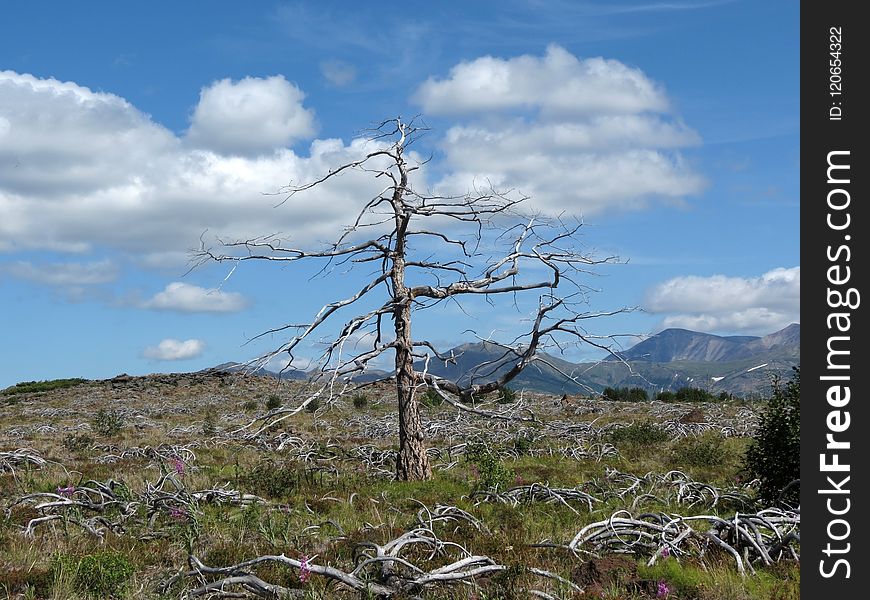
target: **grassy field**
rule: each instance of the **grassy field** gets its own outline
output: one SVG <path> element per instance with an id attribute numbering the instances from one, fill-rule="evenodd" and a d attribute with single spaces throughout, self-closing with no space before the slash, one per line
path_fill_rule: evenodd
<path id="1" fill-rule="evenodd" d="M 799 597 L 798 547 L 788 540 L 759 554 L 751 541 L 728 538 L 727 526 L 767 508 L 756 504 L 753 486 L 740 475 L 742 456 L 757 420 L 758 404 L 635 404 L 523 394 L 522 402 L 539 416 L 535 423 L 492 421 L 460 414 L 445 405 L 423 408 L 435 476 L 432 481 L 408 483 L 390 480 L 397 424 L 388 387 L 368 390 L 360 396 L 291 417 L 253 438 L 242 427 L 282 405 L 292 406 L 302 387 L 246 375 L 155 376 L 37 387 L 0 396 L 0 598 L 166 598 L 219 597 L 496 599 L 553 598 L 791 599 Z M 758 540 L 777 536 L 756 523 Z M 710 538 L 717 531 L 718 538 L 737 550 L 736 556 Z M 489 410 L 506 409 L 494 401 Z"/>

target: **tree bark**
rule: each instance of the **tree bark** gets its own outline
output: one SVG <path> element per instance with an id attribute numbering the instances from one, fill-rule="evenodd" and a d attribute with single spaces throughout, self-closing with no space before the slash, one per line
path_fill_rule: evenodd
<path id="1" fill-rule="evenodd" d="M 410 312 L 409 299 L 397 307 L 394 314 L 398 344 L 396 350 L 396 377 L 398 404 L 399 430 L 399 448 L 396 467 L 396 477 L 400 480 L 427 480 L 431 478 L 432 473 L 423 439 L 423 434 L 416 391 L 410 331 Z"/>
<path id="2" fill-rule="evenodd" d="M 418 402 L 416 395 L 416 380 L 412 355 L 413 345 L 411 334 L 411 292 L 405 284 L 405 243 L 409 215 L 398 213 L 396 217 L 397 230 L 395 252 L 393 258 L 393 273 L 392 278 L 395 306 L 393 312 L 396 337 L 395 364 L 398 405 L 399 431 L 399 449 L 396 466 L 396 479 L 410 481 L 431 479 L 432 473 L 424 442 Z M 399 198 L 403 190 L 396 190 Z M 397 202 L 393 206 L 402 206 Z"/>

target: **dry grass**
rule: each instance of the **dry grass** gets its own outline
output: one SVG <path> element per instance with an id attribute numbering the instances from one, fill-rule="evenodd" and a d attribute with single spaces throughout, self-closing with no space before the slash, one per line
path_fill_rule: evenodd
<path id="1" fill-rule="evenodd" d="M 386 474 L 391 464 L 360 456 L 361 445 L 385 452 L 393 448 L 394 420 L 389 388 L 368 390 L 366 403 L 347 401 L 284 421 L 258 444 L 229 433 L 264 412 L 271 396 L 292 404 L 300 384 L 277 384 L 274 380 L 248 376 L 218 374 L 118 379 L 0 397 L 0 452 L 29 447 L 49 462 L 40 468 L 26 464 L 0 473 L 0 507 L 9 508 L 0 524 L 0 598 L 97 598 L 83 579 L 81 564 L 109 552 L 126 558 L 133 573 L 111 593 L 123 598 L 176 598 L 199 584 L 191 579 L 179 580 L 161 595 L 161 585 L 187 568 L 190 553 L 211 567 L 228 566 L 262 555 L 284 553 L 288 558 L 317 557 L 314 562 L 351 570 L 359 542 L 386 543 L 414 526 L 421 506 L 451 505 L 469 512 L 485 526 L 480 530 L 462 523 L 439 528 L 438 536 L 507 567 L 504 572 L 474 580 L 472 585 L 439 586 L 423 590 L 422 598 L 525 598 L 532 588 L 558 598 L 656 598 L 656 582 L 667 582 L 669 598 L 710 600 L 798 598 L 799 566 L 783 562 L 745 579 L 737 576 L 732 559 L 712 550 L 702 557 L 671 558 L 646 568 L 646 556 L 624 557 L 629 567 L 589 577 L 590 556 L 534 546 L 545 540 L 565 544 L 585 525 L 629 507 L 633 497 L 606 496 L 590 510 L 572 510 L 558 503 L 478 504 L 471 496 L 485 474 L 462 456 L 463 442 L 482 439 L 518 484 L 540 482 L 556 487 L 591 489 L 604 482 L 608 467 L 640 475 L 680 468 L 690 476 L 724 487 L 735 487 L 741 453 L 752 425 L 752 410 L 741 404 L 703 406 L 704 423 L 685 425 L 697 433 L 713 429 L 723 460 L 693 460 L 690 443 L 676 439 L 679 419 L 697 406 L 580 401 L 565 410 L 554 397 L 526 394 L 543 419 L 536 425 L 505 425 L 460 418 L 447 407 L 426 407 L 423 414 L 434 435 L 429 444 L 440 449 L 432 482 L 393 482 Z M 192 512 L 173 516 L 167 509 L 152 518 L 143 511 L 125 522 L 124 531 L 106 532 L 102 541 L 74 524 L 76 514 L 37 526 L 30 540 L 21 531 L 39 513 L 34 502 L 11 505 L 24 495 L 86 485 L 87 480 L 123 482 L 136 498 L 168 472 L 188 492 L 222 487 L 263 498 L 250 506 L 194 502 Z M 650 419 L 671 428 L 668 439 L 648 444 L 615 442 L 618 453 L 601 457 L 566 453 L 571 447 L 606 442 L 617 427 Z M 317 575 L 302 583 L 297 569 L 273 564 L 256 568 L 259 578 L 298 591 L 307 599 L 360 596 Z M 106 438 L 94 432 L 93 416 L 101 409 L 117 412 L 125 424 L 116 436 Z M 688 514 L 715 513 L 719 508 L 674 505 L 664 497 L 661 505 L 652 501 L 642 509 Z M 413 550 L 404 557 L 431 570 L 451 559 Z M 529 573 L 528 567 L 543 569 L 585 588 L 583 595 L 568 584 Z M 294 440 L 279 451 L 267 447 L 288 439 Z"/>

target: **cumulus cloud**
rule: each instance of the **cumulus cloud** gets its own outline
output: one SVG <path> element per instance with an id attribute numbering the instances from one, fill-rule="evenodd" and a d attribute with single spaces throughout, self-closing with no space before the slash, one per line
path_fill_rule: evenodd
<path id="1" fill-rule="evenodd" d="M 172 282 L 162 291 L 140 304 L 141 308 L 191 313 L 217 313 L 236 312 L 242 310 L 248 306 L 248 302 L 242 294 L 234 292 L 224 292 L 216 288 L 209 289 L 181 282 Z"/>
<path id="2" fill-rule="evenodd" d="M 249 77 L 236 82 L 226 78 L 215 82 L 201 91 L 199 102 L 195 108 L 187 135 L 189 142 L 195 146 L 228 155 L 255 155 L 269 153 L 278 148 L 286 147 L 297 140 L 311 137 L 315 132 L 314 112 L 303 107 L 304 93 L 282 76 L 274 76 L 265 79 Z"/>
<path id="3" fill-rule="evenodd" d="M 460 115 L 518 108 L 539 109 L 548 117 L 574 115 L 629 114 L 647 112 L 660 112 L 667 109 L 668 101 L 662 90 L 638 69 L 629 67 L 618 61 L 601 58 L 579 59 L 558 45 L 550 45 L 543 57 L 526 55 L 509 59 L 487 56 L 453 66 L 447 79 L 430 78 L 415 92 L 414 99 L 430 114 Z"/>
<path id="4" fill-rule="evenodd" d="M 81 252 L 103 247 L 134 255 L 143 264 L 167 264 L 180 259 L 182 264 L 203 233 L 233 239 L 247 239 L 274 232 L 298 245 L 329 241 L 359 206 L 360 197 L 372 197 L 380 191 L 380 184 L 365 173 L 352 171 L 278 208 L 273 208 L 283 197 L 263 195 L 278 190 L 289 182 L 310 182 L 340 164 L 354 160 L 374 147 L 362 138 L 346 144 L 338 139 L 313 140 L 305 156 L 286 148 L 261 156 L 228 156 L 214 151 L 194 148 L 117 95 L 93 91 L 73 83 L 4 71 L 0 73 L 0 234 L 0 253 L 30 249 Z M 269 85 L 296 90 L 278 78 Z"/>
<path id="5" fill-rule="evenodd" d="M 314 133 L 313 113 L 303 106 L 303 92 L 282 77 L 219 81 L 203 90 L 188 133 L 180 138 L 119 96 L 56 80 L 2 70 L 0 80 L 0 251 L 45 250 L 69 252 L 120 251 L 145 266 L 165 266 L 184 261 L 201 238 L 247 239 L 273 233 L 292 246 L 308 246 L 331 241 L 360 207 L 360 200 L 381 193 L 381 181 L 354 169 L 275 208 L 284 196 L 263 194 L 277 191 L 288 184 L 308 182 L 375 149 L 376 144 L 366 140 L 315 139 L 304 152 L 288 148 L 286 144 Z M 439 168 L 438 192 L 464 192 L 486 181 L 534 196 L 532 207 L 549 212 L 589 213 L 610 208 L 623 209 L 643 206 L 652 196 L 678 200 L 701 189 L 702 181 L 677 151 L 698 141 L 695 131 L 662 112 L 668 104 L 663 91 L 636 69 L 604 59 L 581 60 L 554 46 L 543 57 L 485 58 L 456 67 L 447 80 L 432 79 L 422 86 L 416 97 L 429 110 L 468 117 L 448 131 L 443 140 L 446 160 Z M 475 101 L 465 92 L 470 76 L 480 77 L 490 67 L 521 86 L 506 99 L 499 99 L 492 85 Z M 585 82 L 614 100 L 608 107 L 582 94 L 571 104 L 572 91 Z M 497 115 L 484 122 L 477 111 L 491 106 Z M 428 177 L 423 169 L 415 172 L 417 188 Z M 446 108 L 455 95 L 457 109 L 451 113 Z"/>
<path id="6" fill-rule="evenodd" d="M 117 279 L 119 271 L 117 264 L 108 259 L 95 262 L 85 263 L 66 262 L 60 263 L 35 264 L 29 261 L 17 261 L 0 266 L 0 271 L 16 278 L 38 283 L 55 286 L 77 286 L 94 285 L 108 283 Z"/>
<path id="7" fill-rule="evenodd" d="M 664 314 L 663 327 L 679 327 L 698 331 L 717 332 L 739 332 L 765 334 L 782 328 L 791 323 L 800 321 L 800 267 L 774 269 L 758 277 L 750 278 L 716 275 L 708 277 L 688 276 L 673 278 L 656 286 L 648 293 L 645 308 L 655 314 Z"/>
<path id="8" fill-rule="evenodd" d="M 454 66 L 447 79 L 429 78 L 412 97 L 428 112 L 466 118 L 466 122 L 450 127 L 442 143 L 449 169 L 438 185 L 447 193 L 467 193 L 473 182 L 490 182 L 499 188 L 516 189 L 531 197 L 533 207 L 548 213 L 569 212 L 586 215 L 612 209 L 619 210 L 641 208 L 654 198 L 678 201 L 703 189 L 704 181 L 679 154 L 679 149 L 701 143 L 697 133 L 669 112 L 669 104 L 663 89 L 641 71 L 614 60 L 600 58 L 580 59 L 558 46 L 550 46 L 543 57 L 525 55 L 507 60 L 488 56 Z"/>
<path id="9" fill-rule="evenodd" d="M 203 341 L 196 339 L 191 339 L 184 341 L 177 340 L 177 339 L 168 338 L 161 341 L 158 345 L 146 347 L 142 353 L 143 357 L 150 359 L 164 361 L 186 360 L 199 357 L 205 349 L 205 345 Z"/>

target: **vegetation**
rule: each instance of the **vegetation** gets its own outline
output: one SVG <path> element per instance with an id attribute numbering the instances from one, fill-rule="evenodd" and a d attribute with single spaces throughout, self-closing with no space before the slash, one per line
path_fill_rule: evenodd
<path id="1" fill-rule="evenodd" d="M 63 446 L 68 450 L 72 452 L 81 452 L 89 449 L 94 444 L 95 440 L 92 436 L 85 434 L 80 434 L 68 433 L 63 439 Z"/>
<path id="2" fill-rule="evenodd" d="M 206 407 L 203 421 L 201 427 L 201 433 L 207 437 L 213 437 L 217 432 L 217 423 L 216 410 L 214 406 L 210 405 Z"/>
<path id="3" fill-rule="evenodd" d="M 514 471 L 506 467 L 495 452 L 485 444 L 481 442 L 474 442 L 467 446 L 465 452 L 465 459 L 470 466 L 473 477 L 477 480 L 475 488 L 483 490 L 502 490 L 515 483 L 516 476 Z"/>
<path id="4" fill-rule="evenodd" d="M 369 402 L 368 398 L 365 394 L 359 393 L 353 396 L 352 401 L 354 408 L 359 409 L 363 409 L 367 407 Z"/>
<path id="5" fill-rule="evenodd" d="M 431 407 L 436 407 L 441 405 L 444 401 L 440 394 L 436 390 L 431 388 L 427 388 L 420 396 L 420 401 L 424 406 Z"/>
<path id="6" fill-rule="evenodd" d="M 698 403 L 705 402 L 722 402 L 734 399 L 732 395 L 724 391 L 718 394 L 714 394 L 706 390 L 693 387 L 681 387 L 675 392 L 668 390 L 657 393 L 655 400 L 665 402 L 694 402 Z"/>
<path id="7" fill-rule="evenodd" d="M 281 407 L 283 403 L 279 395 L 275 394 L 270 394 L 267 398 L 265 404 L 265 408 L 270 411 L 275 410 Z"/>
<path id="8" fill-rule="evenodd" d="M 615 515 L 714 515 L 729 524 L 759 510 L 753 487 L 737 482 L 757 418 L 754 405 L 726 403 L 703 407 L 704 423 L 681 423 L 680 417 L 699 407 L 691 403 L 616 405 L 608 401 L 583 400 L 590 413 L 568 413 L 555 397 L 526 392 L 523 397 L 539 418 L 534 422 L 500 422 L 462 415 L 446 403 L 427 408 L 423 422 L 431 433 L 433 473 L 431 481 L 393 481 L 395 415 L 390 387 L 368 387 L 365 411 L 348 402 L 322 405 L 316 417 L 305 410 L 256 436 L 249 430 L 232 434 L 250 418 L 238 409 L 251 398 L 265 398 L 275 381 L 235 374 L 230 385 L 199 375 L 200 383 L 152 382 L 143 393 L 140 382 L 121 389 L 93 383 L 0 407 L 0 448 L 22 447 L 20 436 L 47 462 L 26 454 L 0 451 L 0 539 L 0 598 L 164 600 L 181 597 L 209 597 L 192 591 L 219 576 L 172 577 L 189 570 L 193 556 L 209 567 L 228 567 L 257 557 L 282 554 L 298 566 L 268 562 L 244 570 L 303 599 L 354 599 L 367 596 L 300 567 L 329 565 L 349 573 L 363 561 L 370 544 L 384 545 L 423 523 L 444 543 L 442 555 L 414 545 L 400 557 L 429 573 L 460 557 L 456 544 L 505 568 L 470 580 L 468 585 L 440 583 L 414 593 L 424 600 L 529 598 L 528 590 L 540 590 L 552 597 L 648 600 L 658 597 L 660 583 L 670 600 L 798 600 L 799 564 L 785 556 L 770 566 L 754 561 L 755 574 L 740 577 L 733 556 L 710 545 L 703 554 L 693 547 L 647 566 L 654 549 L 640 548 L 634 553 L 615 553 L 583 546 L 572 552 L 538 545 L 545 541 L 564 546 L 582 529 Z M 122 427 L 107 445 L 80 430 L 84 415 L 102 411 L 136 416 L 137 427 Z M 305 383 L 282 384 L 281 396 L 291 402 L 305 396 Z M 99 494 L 85 490 L 105 489 L 113 498 L 101 512 L 85 508 Z M 203 432 L 204 407 L 210 407 L 221 426 L 211 437 Z M 34 525 L 31 536 L 22 535 L 32 520 L 48 513 L 60 518 Z M 368 567 L 363 576 L 374 585 L 384 583 L 378 568 Z M 60 498 L 76 500 L 71 508 L 37 508 Z M 477 405 L 482 410 L 497 409 L 499 398 L 493 393 Z M 240 586 L 227 584 L 224 593 L 255 598 Z M 454 507 L 454 517 L 437 520 L 438 507 Z M 535 568 L 560 576 L 564 582 L 534 574 Z M 583 493 L 596 498 L 588 505 L 570 495 Z M 564 502 L 545 495 L 562 489 Z M 691 521 L 703 532 L 708 522 Z M 697 489 L 696 496 L 680 497 L 687 490 Z M 714 505 L 709 490 L 722 495 Z M 630 544 L 637 536 L 616 537 Z M 89 523 L 103 538 L 82 526 Z"/>
<path id="9" fill-rule="evenodd" d="M 615 429 L 610 435 L 610 440 L 616 444 L 625 444 L 626 446 L 643 447 L 658 444 L 666 441 L 670 439 L 670 435 L 663 429 L 651 421 L 644 421 L 640 422 L 634 422 L 626 426 Z"/>
<path id="10" fill-rule="evenodd" d="M 91 427 L 94 432 L 104 437 L 114 437 L 120 432 L 124 425 L 124 418 L 119 412 L 112 410 L 111 411 L 104 408 L 100 408 L 91 420 Z"/>
<path id="11" fill-rule="evenodd" d="M 760 419 L 759 427 L 746 453 L 745 465 L 748 476 L 760 479 L 759 495 L 767 502 L 783 502 L 793 505 L 799 504 L 799 487 L 793 485 L 786 490 L 787 486 L 800 479 L 800 368 L 796 367 L 789 381 L 774 380 L 772 394 Z"/>
<path id="12" fill-rule="evenodd" d="M 135 565 L 123 554 L 116 551 L 104 551 L 83 556 L 77 560 L 69 556 L 61 555 L 57 557 L 55 564 L 56 573 L 60 575 L 65 572 L 71 579 L 72 584 L 76 591 L 80 592 L 90 598 L 101 599 L 122 597 L 128 586 L 130 580 L 135 571 Z"/>
<path id="13" fill-rule="evenodd" d="M 86 382 L 86 379 L 78 378 L 72 378 L 70 379 L 60 379 L 40 381 L 31 381 L 18 383 L 3 390 L 0 394 L 7 395 L 13 395 L 29 393 L 45 392 L 57 389 L 61 389 L 76 386 Z"/>
<path id="14" fill-rule="evenodd" d="M 616 388 L 606 387 L 602 393 L 602 399 L 613 401 L 636 402 L 647 401 L 649 398 L 646 390 L 638 387 L 622 387 Z"/>
<path id="15" fill-rule="evenodd" d="M 507 387 L 503 387 L 498 390 L 497 402 L 500 404 L 514 404 L 517 400 L 517 392 L 511 388 Z"/>
<path id="16" fill-rule="evenodd" d="M 727 459 L 725 448 L 725 439 L 719 432 L 709 432 L 704 435 L 686 438 L 675 443 L 671 454 L 673 462 L 677 465 L 686 465 L 696 467 L 716 467 L 722 465 Z"/>

